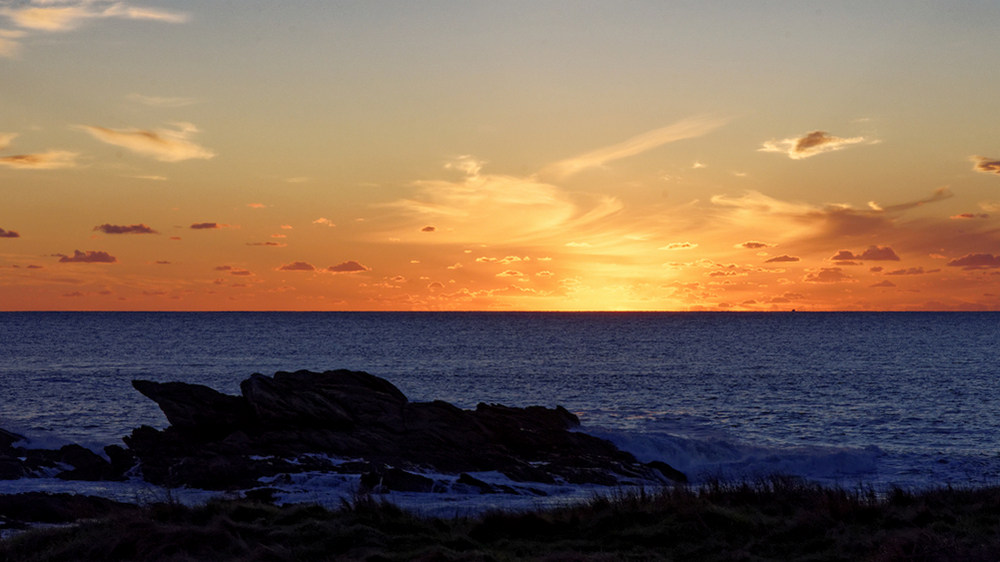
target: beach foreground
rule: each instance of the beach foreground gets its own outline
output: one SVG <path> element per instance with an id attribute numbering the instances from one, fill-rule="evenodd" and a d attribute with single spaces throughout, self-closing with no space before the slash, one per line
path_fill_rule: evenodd
<path id="1" fill-rule="evenodd" d="M 273 505 L 267 498 L 214 501 L 194 507 L 167 501 L 140 507 L 104 501 L 85 505 L 79 496 L 64 496 L 60 500 L 77 503 L 77 517 L 55 507 L 30 511 L 25 505 L 43 506 L 41 497 L 0 496 L 0 514 L 8 527 L 38 521 L 71 525 L 32 529 L 0 540 L 0 561 L 37 562 L 84 560 L 182 561 L 389 560 L 856 560 L 995 560 L 1000 554 L 1000 488 L 957 489 L 947 488 L 920 492 L 835 489 L 778 476 L 745 483 L 709 483 L 698 488 L 678 486 L 653 490 L 634 488 L 571 506 L 541 511 L 496 511 L 469 517 L 437 518 L 418 516 L 369 495 L 358 495 L 334 511 L 311 505 Z"/>

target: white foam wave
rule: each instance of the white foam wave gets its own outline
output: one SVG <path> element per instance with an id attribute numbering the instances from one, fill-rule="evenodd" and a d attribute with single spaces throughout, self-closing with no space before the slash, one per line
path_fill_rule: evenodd
<path id="1" fill-rule="evenodd" d="M 621 449 L 631 453 L 641 462 L 662 461 L 685 473 L 694 484 L 710 479 L 734 480 L 780 474 L 792 475 L 823 483 L 835 483 L 864 480 L 877 474 L 877 464 L 882 452 L 878 447 L 852 448 L 828 447 L 775 447 L 747 444 L 724 438 L 695 438 L 679 436 L 664 432 L 639 432 L 594 428 L 589 428 L 586 433 L 609 440 Z"/>

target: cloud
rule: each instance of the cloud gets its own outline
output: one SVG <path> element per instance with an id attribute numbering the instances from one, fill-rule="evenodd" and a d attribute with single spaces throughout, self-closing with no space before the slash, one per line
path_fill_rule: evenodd
<path id="1" fill-rule="evenodd" d="M 801 258 L 787 255 L 781 255 L 767 260 L 763 263 L 769 263 L 792 262 L 799 262 Z"/>
<path id="2" fill-rule="evenodd" d="M 524 274 L 522 272 L 515 270 L 506 270 L 496 275 L 498 277 L 523 277 Z"/>
<path id="3" fill-rule="evenodd" d="M 370 268 L 356 261 L 350 260 L 351 261 L 346 261 L 336 265 L 328 267 L 326 271 L 334 273 L 354 273 L 358 272 L 369 271 Z"/>
<path id="4" fill-rule="evenodd" d="M 132 7 L 123 2 L 104 0 L 71 0 L 65 1 L 35 0 L 25 6 L 16 8 L 6 7 L 0 9 L 0 15 L 6 16 L 16 25 L 22 28 L 40 31 L 55 32 L 69 31 L 78 27 L 88 20 L 110 18 L 140 20 L 152 20 L 170 23 L 184 23 L 190 18 L 185 14 L 165 11 L 153 8 Z"/>
<path id="5" fill-rule="evenodd" d="M 771 244 L 755 241 L 748 241 L 733 246 L 737 248 L 752 249 L 759 249 L 771 247 L 775 246 L 775 244 Z"/>
<path id="6" fill-rule="evenodd" d="M 869 287 L 876 288 L 883 287 L 887 288 L 896 287 L 896 285 L 890 281 L 886 280 L 870 285 L 869 286 Z"/>
<path id="7" fill-rule="evenodd" d="M 484 164 L 489 162 L 479 160 L 470 155 L 464 155 L 456 158 L 452 161 L 444 164 L 445 169 L 454 170 L 458 170 L 470 177 L 474 177 L 478 176 Z"/>
<path id="8" fill-rule="evenodd" d="M 681 243 L 670 243 L 665 246 L 658 248 L 660 250 L 671 250 L 690 249 L 694 248 L 699 245 L 695 243 L 686 242 Z"/>
<path id="9" fill-rule="evenodd" d="M 93 231 L 99 231 L 108 234 L 158 234 L 158 232 L 144 224 L 131 225 L 127 226 L 112 225 L 107 223 L 102 225 L 94 227 Z"/>
<path id="10" fill-rule="evenodd" d="M 975 163 L 973 168 L 976 172 L 995 174 L 1000 175 L 1000 160 L 979 156 L 974 156 L 969 159 Z"/>
<path id="11" fill-rule="evenodd" d="M 13 139 L 19 135 L 16 133 L 0 133 L 0 150 L 8 148 Z"/>
<path id="12" fill-rule="evenodd" d="M 245 205 L 248 207 L 255 209 L 260 209 L 265 208 L 268 206 L 267 205 L 259 203 L 252 203 Z"/>
<path id="13" fill-rule="evenodd" d="M 525 261 L 530 261 L 530 257 L 521 258 L 521 257 L 512 255 L 501 258 L 488 257 L 484 256 L 476 259 L 476 263 L 498 263 L 506 266 L 507 264 Z"/>
<path id="14" fill-rule="evenodd" d="M 920 275 L 928 273 L 932 273 L 940 271 L 939 269 L 932 270 L 926 271 L 921 267 L 916 267 L 914 268 L 907 268 L 894 270 L 884 273 L 883 275 L 899 276 L 902 275 Z"/>
<path id="15" fill-rule="evenodd" d="M 200 102 L 193 98 L 171 97 L 165 97 L 145 96 L 137 93 L 133 93 L 126 96 L 130 100 L 147 106 L 156 107 L 172 108 L 183 107 L 193 105 Z"/>
<path id="16" fill-rule="evenodd" d="M 214 222 L 206 222 L 202 223 L 195 223 L 188 228 L 192 229 L 199 230 L 214 229 L 229 228 L 232 226 L 227 224 L 222 224 Z"/>
<path id="17" fill-rule="evenodd" d="M 233 270 L 233 267 L 228 265 L 225 265 L 221 266 L 214 267 L 213 270 L 220 271 L 229 271 Z"/>
<path id="18" fill-rule="evenodd" d="M 164 162 L 177 162 L 192 159 L 209 159 L 215 157 L 215 153 L 188 140 L 198 129 L 190 123 L 179 122 L 174 124 L 177 130 L 160 129 L 153 131 L 137 129 L 118 130 L 95 126 L 79 125 L 79 129 L 87 132 L 100 141 L 125 148 L 142 155 L 149 156 Z"/>
<path id="19" fill-rule="evenodd" d="M 229 274 L 233 276 L 252 276 L 254 275 L 251 271 L 243 269 L 237 268 L 232 268 Z"/>
<path id="20" fill-rule="evenodd" d="M 955 215 L 948 217 L 951 219 L 988 219 L 991 215 L 983 213 L 979 214 L 971 213 L 960 213 L 962 214 Z"/>
<path id="21" fill-rule="evenodd" d="M 882 246 L 872 245 L 859 255 L 847 250 L 840 250 L 837 254 L 829 259 L 833 261 L 862 260 L 879 261 L 901 261 L 890 246 Z"/>
<path id="22" fill-rule="evenodd" d="M 950 261 L 945 265 L 955 267 L 961 267 L 965 270 L 989 269 L 1000 268 L 1000 255 L 995 256 L 991 254 L 984 254 L 974 253 Z"/>
<path id="23" fill-rule="evenodd" d="M 436 227 L 432 226 L 426 226 L 421 229 L 421 232 L 434 232 L 436 231 Z"/>
<path id="24" fill-rule="evenodd" d="M 879 141 L 869 141 L 864 137 L 842 138 L 831 136 L 823 131 L 813 131 L 800 138 L 786 139 L 779 141 L 772 140 L 765 142 L 759 151 L 784 153 L 793 159 L 802 159 L 826 152 L 841 150 L 852 144 L 865 143 L 872 144 Z"/>
<path id="25" fill-rule="evenodd" d="M 883 246 L 871 245 L 857 258 L 862 260 L 881 261 L 900 261 L 900 259 L 890 246 Z"/>
<path id="26" fill-rule="evenodd" d="M 726 124 L 730 120 L 723 118 L 697 117 L 683 120 L 674 124 L 639 135 L 620 143 L 599 149 L 549 165 L 540 172 L 542 176 L 553 175 L 559 178 L 564 178 L 589 168 L 601 167 L 609 162 L 638 154 L 675 141 L 702 136 Z"/>
<path id="27" fill-rule="evenodd" d="M 408 240 L 419 235 L 419 242 L 427 244 L 458 243 L 478 244 L 491 243 L 501 239 L 509 243 L 562 243 L 570 236 L 578 236 L 597 222 L 622 209 L 624 205 L 615 198 L 584 193 L 568 192 L 552 184 L 539 181 L 536 175 L 527 177 L 481 174 L 466 177 L 459 181 L 430 180 L 413 182 L 418 191 L 415 197 L 401 200 L 385 205 L 400 209 L 404 215 L 389 231 L 372 234 L 381 238 Z M 448 231 L 448 236 L 428 235 L 420 229 L 433 224 L 436 231 Z M 605 230 L 601 235 L 614 236 Z"/>
<path id="28" fill-rule="evenodd" d="M 336 226 L 331 220 L 322 217 L 313 221 L 312 220 L 312 224 L 316 224 L 325 225 L 329 227 L 334 227 Z"/>
<path id="29" fill-rule="evenodd" d="M 20 234 L 15 231 L 7 231 L 0 227 L 0 238 L 19 238 Z"/>
<path id="30" fill-rule="evenodd" d="M 867 209 L 855 209 L 845 205 L 828 205 L 823 207 L 777 200 L 752 190 L 739 198 L 721 195 L 713 196 L 710 201 L 721 209 L 709 217 L 716 222 L 723 220 L 739 227 L 760 229 L 770 227 L 772 237 L 793 238 L 817 250 L 830 244 L 830 240 L 839 238 L 856 239 L 878 236 L 900 229 L 901 223 L 898 219 L 907 211 L 951 198 L 953 194 L 946 188 L 941 188 L 924 198 L 899 204 L 883 206 L 881 210 Z"/>
<path id="31" fill-rule="evenodd" d="M 79 156 L 78 152 L 51 150 L 44 153 L 17 155 L 4 157 L 0 157 L 0 165 L 21 169 L 50 169 L 71 168 L 76 166 L 76 160 Z"/>
<path id="32" fill-rule="evenodd" d="M 102 251 L 91 251 L 81 252 L 75 249 L 73 256 L 60 255 L 59 263 L 117 263 L 117 259 L 106 252 Z"/>
<path id="33" fill-rule="evenodd" d="M 0 29 L 0 57 L 5 58 L 15 58 L 19 55 L 21 44 L 15 40 L 25 35 L 25 32 L 10 30 L 4 30 Z"/>
<path id="34" fill-rule="evenodd" d="M 278 247 L 284 247 L 288 245 L 276 242 L 254 242 L 252 243 L 246 243 L 246 245 L 251 246 L 257 246 Z"/>
<path id="35" fill-rule="evenodd" d="M 315 271 L 316 269 L 314 266 L 305 262 L 297 261 L 290 264 L 284 264 L 277 268 L 277 271 Z"/>
<path id="36" fill-rule="evenodd" d="M 814 270 L 808 272 L 803 281 L 811 283 L 828 283 L 855 282 L 855 279 L 843 273 L 840 267 L 833 268 L 821 268 Z"/>

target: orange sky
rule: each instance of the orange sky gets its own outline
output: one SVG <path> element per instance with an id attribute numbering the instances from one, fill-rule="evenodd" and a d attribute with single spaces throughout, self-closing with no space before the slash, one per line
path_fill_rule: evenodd
<path id="1" fill-rule="evenodd" d="M 991 71 L 1000 48 L 1000 5 L 993 2 L 775 3 L 552 2 L 243 2 L 238 6 L 187 1 L 139 3 L 98 0 L 0 0 L 0 310 L 999 310 L 1000 301 L 1000 114 L 995 110 L 1000 74 Z"/>

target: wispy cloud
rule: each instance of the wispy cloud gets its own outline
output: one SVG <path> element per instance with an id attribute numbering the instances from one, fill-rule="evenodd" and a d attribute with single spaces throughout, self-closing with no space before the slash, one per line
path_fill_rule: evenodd
<path id="1" fill-rule="evenodd" d="M 78 250 L 74 250 L 74 255 L 70 256 L 58 254 L 60 263 L 117 263 L 118 259 L 104 251 L 90 251 L 82 252 Z"/>
<path id="2" fill-rule="evenodd" d="M 660 250 L 674 250 L 693 249 L 699 245 L 695 243 L 685 242 L 676 242 L 674 243 L 670 243 L 665 246 L 658 248 Z"/>
<path id="3" fill-rule="evenodd" d="M 900 261 L 899 257 L 890 246 L 883 246 L 871 245 L 860 254 L 855 254 L 848 250 L 840 250 L 837 254 L 830 258 L 833 261 L 858 260 L 885 261 Z"/>
<path id="4" fill-rule="evenodd" d="M 5 230 L 2 228 L 0 228 L 0 238 L 19 238 L 20 236 L 19 232 Z"/>
<path id="5" fill-rule="evenodd" d="M 979 156 L 974 156 L 969 159 L 975 163 L 973 169 L 978 172 L 1000 175 L 1000 160 Z"/>
<path id="6" fill-rule="evenodd" d="M 170 23 L 184 23 L 190 18 L 187 14 L 150 8 L 130 6 L 123 2 L 108 0 L 33 0 L 27 4 L 17 7 L 0 7 L 0 15 L 7 17 L 13 23 L 19 27 L 38 31 L 59 32 L 75 29 L 88 20 L 109 18 L 139 20 L 152 20 Z"/>
<path id="7" fill-rule="evenodd" d="M 226 228 L 235 228 L 231 225 L 227 224 L 222 224 L 214 222 L 205 222 L 201 223 L 197 223 L 193 224 L 188 228 L 198 230 L 206 230 Z"/>
<path id="8" fill-rule="evenodd" d="M 841 271 L 841 268 L 820 268 L 816 270 L 809 270 L 802 281 L 810 283 L 819 283 L 823 284 L 828 283 L 855 282 L 857 280 L 845 274 Z"/>
<path id="9" fill-rule="evenodd" d="M 940 271 L 939 269 L 931 270 L 926 270 L 922 267 L 912 267 L 910 268 L 906 268 L 894 270 L 884 273 L 884 275 L 891 276 L 916 275 L 921 275 L 929 273 L 934 273 Z"/>
<path id="10" fill-rule="evenodd" d="M 20 31 L 0 29 L 0 57 L 5 58 L 15 58 L 19 55 L 21 46 L 17 39 L 26 35 L 24 32 Z"/>
<path id="11" fill-rule="evenodd" d="M 786 154 L 793 159 L 803 159 L 823 153 L 840 150 L 850 145 L 862 143 L 873 144 L 880 141 L 870 141 L 865 137 L 842 138 L 829 135 L 824 131 L 813 131 L 801 137 L 767 141 L 763 145 L 759 150 L 765 152 L 776 152 Z"/>
<path id="12" fill-rule="evenodd" d="M 79 153 L 68 151 L 51 150 L 46 152 L 33 154 L 15 155 L 4 157 L 0 157 L 0 165 L 20 169 L 32 169 L 43 170 L 52 169 L 71 168 L 76 166 L 76 160 L 79 156 Z"/>
<path id="13" fill-rule="evenodd" d="M 158 232 L 145 224 L 141 224 L 124 226 L 108 224 L 107 223 L 102 225 L 94 227 L 93 231 L 99 231 L 108 234 L 158 234 Z"/>
<path id="14" fill-rule="evenodd" d="M 763 263 L 782 263 L 799 262 L 800 258 L 795 256 L 791 256 L 786 254 L 772 258 L 768 259 Z"/>
<path id="15" fill-rule="evenodd" d="M 306 262 L 297 261 L 289 264 L 284 264 L 277 268 L 277 271 L 315 271 L 316 269 L 314 266 Z"/>
<path id="16" fill-rule="evenodd" d="M 152 107 L 171 108 L 183 107 L 193 105 L 199 103 L 199 100 L 193 98 L 177 97 L 167 97 L 147 96 L 136 93 L 132 93 L 126 97 L 133 102 Z"/>
<path id="17" fill-rule="evenodd" d="M 707 117 L 698 117 L 684 120 L 674 124 L 639 135 L 620 143 L 602 148 L 549 165 L 540 172 L 542 176 L 552 175 L 558 178 L 565 178 L 586 169 L 604 166 L 608 162 L 636 155 L 671 142 L 702 136 L 726 124 L 729 118 Z"/>
<path id="18" fill-rule="evenodd" d="M 193 124 L 180 122 L 174 124 L 177 130 L 158 129 L 154 131 L 137 129 L 116 130 L 103 127 L 82 125 L 76 127 L 87 132 L 100 141 L 113 145 L 126 148 L 134 152 L 166 162 L 177 162 L 192 159 L 209 159 L 215 157 L 215 153 L 188 140 L 198 130 Z"/>
<path id="19" fill-rule="evenodd" d="M 771 244 L 757 241 L 748 241 L 733 246 L 737 248 L 752 249 L 760 249 L 772 247 L 775 245 Z"/>
<path id="20" fill-rule="evenodd" d="M 397 201 L 386 206 L 398 208 L 409 217 L 388 232 L 378 233 L 380 237 L 411 239 L 417 235 L 422 243 L 478 243 L 503 239 L 509 242 L 528 241 L 538 242 L 540 238 L 555 239 L 570 233 L 576 235 L 603 218 L 620 211 L 623 206 L 618 199 L 586 194 L 570 194 L 550 183 L 539 181 L 535 175 L 526 177 L 488 174 L 476 171 L 475 175 L 468 175 L 459 181 L 429 180 L 413 182 L 418 191 L 414 197 Z M 447 232 L 448 236 L 426 235 L 432 231 Z M 476 170 L 470 168 L 462 168 L 467 174 Z"/>
<path id="21" fill-rule="evenodd" d="M 16 133 L 0 133 L 0 150 L 8 148 L 13 139 L 19 135 Z"/>

